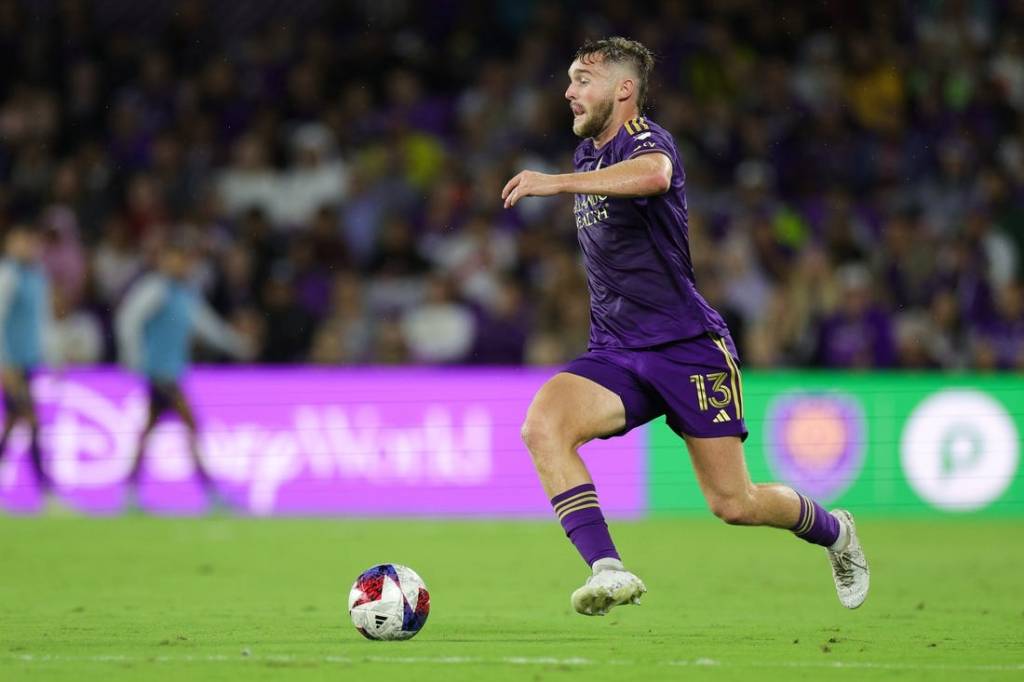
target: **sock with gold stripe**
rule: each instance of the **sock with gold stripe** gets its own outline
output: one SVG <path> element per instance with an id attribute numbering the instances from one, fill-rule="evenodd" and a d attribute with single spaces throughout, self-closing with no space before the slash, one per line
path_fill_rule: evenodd
<path id="1" fill-rule="evenodd" d="M 553 497 L 551 503 L 568 537 L 573 543 L 584 560 L 591 566 L 600 559 L 607 558 L 620 559 L 616 550 L 598 502 L 595 486 L 591 484 L 584 484 L 565 491 Z"/>
<path id="2" fill-rule="evenodd" d="M 827 511 L 812 499 L 800 494 L 800 514 L 797 524 L 791 529 L 794 534 L 808 542 L 828 547 L 835 544 L 840 534 L 840 525 L 838 519 Z"/>

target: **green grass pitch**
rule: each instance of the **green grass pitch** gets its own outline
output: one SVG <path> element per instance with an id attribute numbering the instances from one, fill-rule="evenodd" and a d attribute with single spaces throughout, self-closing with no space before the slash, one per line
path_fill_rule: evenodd
<path id="1" fill-rule="evenodd" d="M 836 600 L 824 552 L 779 531 L 730 528 L 708 519 L 662 519 L 612 525 L 627 564 L 645 579 L 650 590 L 641 607 L 621 607 L 605 618 L 584 618 L 571 612 L 568 595 L 585 578 L 585 568 L 554 522 L 427 522 L 334 520 L 178 519 L 0 518 L 0 679 L 109 680 L 405 679 L 426 682 L 437 680 L 824 680 L 1024 680 L 1024 525 L 1020 521 L 860 519 L 860 531 L 872 568 L 872 593 L 862 609 L 847 612 Z M 387 561 L 409 564 L 423 575 L 432 595 L 432 612 L 421 635 L 408 642 L 367 642 L 350 626 L 344 606 L 351 581 L 368 565 Z"/>

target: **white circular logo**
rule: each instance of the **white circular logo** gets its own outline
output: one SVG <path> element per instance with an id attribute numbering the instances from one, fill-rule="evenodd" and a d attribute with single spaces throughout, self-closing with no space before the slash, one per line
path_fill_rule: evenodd
<path id="1" fill-rule="evenodd" d="M 977 390 L 951 389 L 936 393 L 923 400 L 911 414 L 903 431 L 901 443 L 902 465 L 910 485 L 921 498 L 938 508 L 954 511 L 968 511 L 981 508 L 999 498 L 1012 482 L 1018 466 L 1018 432 L 1007 410 L 995 399 Z"/>

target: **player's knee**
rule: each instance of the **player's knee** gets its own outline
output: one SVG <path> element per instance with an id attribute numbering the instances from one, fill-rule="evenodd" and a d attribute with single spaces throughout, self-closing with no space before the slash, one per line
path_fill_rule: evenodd
<path id="1" fill-rule="evenodd" d="M 544 458 L 561 449 L 561 445 L 564 438 L 564 434 L 556 419 L 535 414 L 531 412 L 523 423 L 521 430 L 521 438 L 534 459 Z"/>
<path id="2" fill-rule="evenodd" d="M 752 501 L 749 496 L 738 495 L 734 496 L 713 496 L 708 499 L 709 507 L 714 515 L 729 525 L 756 525 L 756 520 Z"/>
<path id="3" fill-rule="evenodd" d="M 535 417 L 529 414 L 522 424 L 520 432 L 521 438 L 524 444 L 531 453 L 539 452 L 544 449 L 544 445 L 551 437 L 551 427 L 546 420 Z"/>

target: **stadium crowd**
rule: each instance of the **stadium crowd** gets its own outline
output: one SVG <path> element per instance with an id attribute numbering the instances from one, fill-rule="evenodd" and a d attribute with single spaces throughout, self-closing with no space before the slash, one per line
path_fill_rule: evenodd
<path id="1" fill-rule="evenodd" d="M 747 367 L 781 366 L 1024 369 L 1024 1 L 845 3 L 738 0 L 661 3 L 416 0 L 254 2 L 0 1 L 0 228 L 29 220 L 45 233 L 60 347 L 69 363 L 109 362 L 116 357 L 110 320 L 123 293 L 144 272 L 167 239 L 186 236 L 202 253 L 195 281 L 215 307 L 255 342 L 261 362 L 557 364 L 583 351 L 588 338 L 588 303 L 569 197 L 525 200 L 508 212 L 501 208 L 500 187 L 520 168 L 569 172 L 575 141 L 564 96 L 570 55 L 585 38 L 619 33 L 643 41 L 658 55 L 650 116 L 676 135 L 686 169 L 691 241 L 699 288 L 726 317 Z"/>

